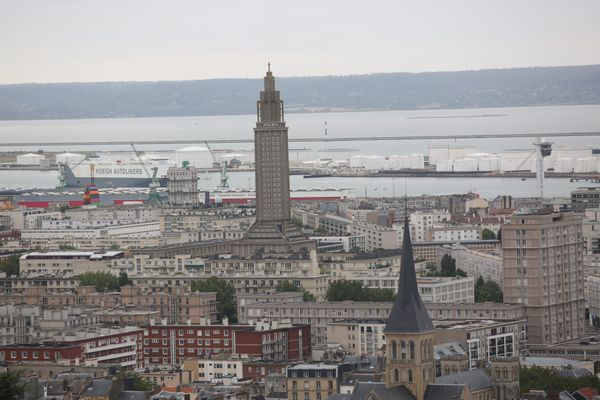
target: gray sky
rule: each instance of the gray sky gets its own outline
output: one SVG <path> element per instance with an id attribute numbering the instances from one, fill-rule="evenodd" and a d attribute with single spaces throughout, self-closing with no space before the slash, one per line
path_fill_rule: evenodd
<path id="1" fill-rule="evenodd" d="M 384 72 L 409 72 L 556 65 L 600 64 L 600 0 L 377 0 L 365 1 L 343 0 L 239 0 L 0 0 L 0 83 L 136 80 L 175 80 L 262 76 L 269 59 L 277 76 L 337 75 Z"/>

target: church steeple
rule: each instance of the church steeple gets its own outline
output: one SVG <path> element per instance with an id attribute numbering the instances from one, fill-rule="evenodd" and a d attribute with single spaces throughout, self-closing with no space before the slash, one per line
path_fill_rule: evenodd
<path id="1" fill-rule="evenodd" d="M 398 292 L 384 329 L 386 344 L 386 363 L 385 380 L 387 389 L 402 386 L 410 390 L 417 400 L 423 400 L 427 384 L 435 382 L 435 363 L 433 353 L 433 325 L 418 292 L 408 218 L 405 214 L 403 242 Z"/>
<path id="2" fill-rule="evenodd" d="M 384 329 L 384 333 L 417 333 L 433 331 L 433 325 L 419 294 L 417 285 L 408 217 L 406 214 L 404 224 L 401 266 L 398 291 L 396 298 Z"/>

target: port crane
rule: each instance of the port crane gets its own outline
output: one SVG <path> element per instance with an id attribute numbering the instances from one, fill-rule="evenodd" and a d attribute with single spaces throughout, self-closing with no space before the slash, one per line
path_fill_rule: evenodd
<path id="1" fill-rule="evenodd" d="M 214 154 L 207 141 L 205 141 L 205 144 L 212 158 L 215 165 L 220 165 L 221 170 L 220 173 L 220 182 L 218 188 L 219 189 L 225 189 L 229 188 L 228 178 L 229 180 L 229 178 L 227 174 L 227 161 L 225 161 L 219 162 Z"/>
<path id="2" fill-rule="evenodd" d="M 151 175 L 144 162 L 141 158 L 140 154 L 135 147 L 133 143 L 130 144 L 139 162 L 148 178 L 151 180 L 148 186 L 149 188 L 148 203 L 154 205 L 163 203 L 159 195 L 157 190 L 160 186 L 160 183 L 157 178 L 158 167 L 153 167 L 152 169 L 153 173 Z"/>
<path id="3" fill-rule="evenodd" d="M 66 173 L 66 169 L 67 163 L 60 162 L 57 164 L 59 173 L 58 178 L 58 184 L 55 189 L 61 190 L 63 191 L 67 189 Z M 85 153 L 85 158 L 84 158 L 75 164 L 71 167 L 73 169 L 77 167 L 86 161 L 90 160 L 90 155 L 87 153 Z"/>

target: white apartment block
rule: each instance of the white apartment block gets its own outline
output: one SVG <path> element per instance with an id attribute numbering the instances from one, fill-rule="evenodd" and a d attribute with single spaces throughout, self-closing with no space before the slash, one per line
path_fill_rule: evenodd
<path id="1" fill-rule="evenodd" d="M 340 244 L 344 252 L 348 252 L 353 251 L 356 249 L 363 251 L 365 251 L 366 245 L 366 238 L 362 235 L 357 236 L 312 236 L 308 238 L 312 240 L 316 240 L 319 245 L 324 244 Z"/>
<path id="2" fill-rule="evenodd" d="M 59 275 L 66 276 L 80 275 L 87 272 L 109 271 L 113 260 L 123 258 L 125 253 L 118 251 L 113 251 L 102 253 L 71 251 L 58 251 L 56 252 L 33 252 L 22 255 L 19 260 L 20 274 L 24 277 L 48 276 L 47 275 L 55 276 Z"/>
<path id="3" fill-rule="evenodd" d="M 481 277 L 485 280 L 490 280 L 496 282 L 502 287 L 503 285 L 503 276 L 502 257 L 499 255 L 487 253 L 469 249 L 459 244 L 442 246 L 438 248 L 438 263 L 441 262 L 442 257 L 447 254 L 456 260 L 456 268 L 462 270 L 470 277 L 476 278 Z"/>
<path id="4" fill-rule="evenodd" d="M 432 241 L 437 242 L 449 241 L 454 242 L 458 242 L 470 240 L 478 240 L 480 232 L 479 227 L 468 225 L 457 225 L 439 226 L 431 227 Z"/>
<path id="5" fill-rule="evenodd" d="M 424 302 L 435 303 L 474 303 L 474 287 L 475 279 L 471 277 L 461 278 L 443 278 L 439 277 L 431 278 L 419 277 L 417 280 L 418 289 L 421 297 Z"/>
<path id="6" fill-rule="evenodd" d="M 397 230 L 379 225 L 371 224 L 364 222 L 354 222 L 348 226 L 348 231 L 350 235 L 359 236 L 365 236 L 365 247 L 366 251 L 372 251 L 376 249 L 398 249 L 400 244 Z"/>
<path id="7" fill-rule="evenodd" d="M 12 225 L 12 229 L 24 230 L 35 229 L 40 229 L 42 221 L 53 219 L 61 219 L 63 215 L 58 211 L 48 211 L 45 209 L 39 208 L 16 208 L 18 209 L 4 210 L 0 210 L 0 216 L 6 216 L 10 218 Z"/>
<path id="8" fill-rule="evenodd" d="M 431 229 L 437 224 L 443 222 L 449 222 L 451 219 L 451 215 L 448 211 L 436 210 L 431 212 L 415 212 L 410 214 L 409 224 L 415 228 L 413 232 L 411 228 L 411 238 L 414 242 L 431 241 Z"/>
<path id="9" fill-rule="evenodd" d="M 125 221 L 154 221 L 158 220 L 163 211 L 161 207 L 155 207 L 132 205 L 133 206 L 108 207 L 78 208 L 68 209 L 64 211 L 64 216 L 69 219 L 74 220 L 112 220 L 124 222 Z"/>
<path id="10" fill-rule="evenodd" d="M 158 221 L 147 221 L 139 223 L 132 223 L 93 228 L 75 229 L 46 229 L 24 230 L 21 233 L 21 240 L 27 242 L 33 247 L 46 248 L 56 248 L 62 245 L 69 245 L 77 248 L 90 249 L 107 248 L 114 244 L 120 247 L 130 247 L 155 246 L 160 243 L 160 229 Z"/>

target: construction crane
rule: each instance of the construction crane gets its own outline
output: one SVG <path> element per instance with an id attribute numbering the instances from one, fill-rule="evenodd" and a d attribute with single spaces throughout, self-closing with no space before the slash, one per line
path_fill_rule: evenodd
<path id="1" fill-rule="evenodd" d="M 160 186 L 160 183 L 157 178 L 158 167 L 152 167 L 153 174 L 151 175 L 141 157 L 139 153 L 135 147 L 133 143 L 130 143 L 131 146 L 139 162 L 148 178 L 150 178 L 148 199 L 148 203 L 154 205 L 163 203 L 159 195 L 157 190 Z"/>
<path id="2" fill-rule="evenodd" d="M 221 189 L 225 189 L 229 188 L 227 170 L 227 161 L 225 161 L 219 162 L 214 154 L 207 141 L 205 141 L 205 144 L 210 154 L 213 159 L 214 164 L 220 165 L 221 169 L 220 176 L 220 182 L 218 188 Z"/>

